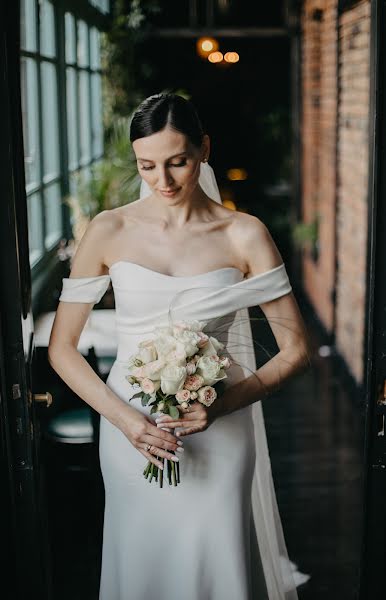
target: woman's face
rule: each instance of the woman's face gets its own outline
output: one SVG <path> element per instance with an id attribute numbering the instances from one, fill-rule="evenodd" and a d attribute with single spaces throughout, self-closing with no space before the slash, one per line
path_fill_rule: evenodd
<path id="1" fill-rule="evenodd" d="M 155 194 L 163 198 L 167 198 L 179 201 L 187 197 L 193 192 L 197 185 L 200 172 L 200 163 L 204 158 L 208 158 L 209 150 L 209 137 L 205 134 L 201 150 L 193 145 L 185 135 L 167 126 L 162 130 L 149 136 L 136 139 L 132 145 L 136 156 L 138 169 L 141 176 L 147 183 Z"/>

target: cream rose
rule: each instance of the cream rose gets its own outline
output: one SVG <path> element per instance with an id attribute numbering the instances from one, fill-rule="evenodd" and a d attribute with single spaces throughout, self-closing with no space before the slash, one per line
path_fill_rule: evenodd
<path id="1" fill-rule="evenodd" d="M 159 357 L 164 357 L 171 352 L 176 349 L 177 345 L 176 340 L 172 335 L 165 335 L 158 337 L 154 340 L 154 344 L 156 348 Z"/>
<path id="2" fill-rule="evenodd" d="M 204 385 L 204 378 L 199 374 L 195 373 L 195 374 L 187 376 L 185 382 L 184 386 L 187 390 L 192 391 L 196 391 L 201 387 Z"/>
<path id="3" fill-rule="evenodd" d="M 157 351 L 153 340 L 147 340 L 139 343 L 139 347 L 140 349 L 137 356 L 144 364 L 157 360 Z"/>
<path id="4" fill-rule="evenodd" d="M 187 362 L 186 366 L 187 374 L 190 375 L 194 374 L 196 371 L 196 363 L 192 360 L 188 362 Z"/>
<path id="5" fill-rule="evenodd" d="M 204 381 L 204 385 L 210 386 L 219 381 L 227 377 L 226 373 L 224 371 L 221 366 L 221 363 L 214 360 L 212 356 L 204 356 L 200 358 L 197 364 L 197 373 L 203 377 Z"/>
<path id="6" fill-rule="evenodd" d="M 144 376 L 154 381 L 161 379 L 161 374 L 166 364 L 165 360 L 162 357 L 145 365 L 141 368 Z"/>
<path id="7" fill-rule="evenodd" d="M 209 386 L 203 386 L 198 392 L 198 401 L 205 405 L 206 406 L 210 406 L 214 401 L 217 397 L 217 393 L 215 389 L 213 387 Z"/>
<path id="8" fill-rule="evenodd" d="M 145 378 L 141 380 L 140 385 L 142 390 L 147 394 L 153 394 L 159 389 L 160 383 L 161 382 L 155 382 L 150 379 L 146 378 Z"/>
<path id="9" fill-rule="evenodd" d="M 186 389 L 180 389 L 176 394 L 176 398 L 179 404 L 182 404 L 189 401 L 190 399 L 190 391 Z"/>
<path id="10" fill-rule="evenodd" d="M 186 376 L 186 368 L 183 366 L 179 366 L 169 365 L 164 368 L 161 374 L 161 389 L 165 394 L 172 395 L 176 394 L 178 390 L 179 390 L 183 387 Z"/>
<path id="11" fill-rule="evenodd" d="M 183 344 L 176 341 L 175 348 L 168 353 L 164 357 L 166 362 L 169 363 L 180 366 L 185 366 L 186 362 L 186 358 L 187 356 L 185 348 Z"/>
<path id="12" fill-rule="evenodd" d="M 182 344 L 185 350 L 187 357 L 190 357 L 197 353 L 199 349 L 198 342 L 199 344 L 200 339 L 199 335 L 193 331 L 192 331 L 186 329 L 179 332 L 175 336 L 178 342 Z"/>

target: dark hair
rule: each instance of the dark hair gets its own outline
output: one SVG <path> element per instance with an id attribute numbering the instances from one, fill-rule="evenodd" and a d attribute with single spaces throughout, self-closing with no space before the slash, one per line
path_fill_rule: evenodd
<path id="1" fill-rule="evenodd" d="M 200 149 L 204 133 L 201 123 L 194 106 L 190 101 L 176 94 L 170 93 L 158 93 L 144 99 L 134 113 L 130 127 L 130 141 L 134 142 L 136 139 L 149 136 L 161 130 L 167 125 L 179 132 L 186 135 L 192 144 Z"/>

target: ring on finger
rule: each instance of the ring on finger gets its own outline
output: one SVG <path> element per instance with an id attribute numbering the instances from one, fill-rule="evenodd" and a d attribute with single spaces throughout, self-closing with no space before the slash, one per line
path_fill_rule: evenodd
<path id="1" fill-rule="evenodd" d="M 152 446 L 150 445 L 152 444 L 147 444 L 146 448 L 146 452 L 147 450 L 149 452 Z"/>

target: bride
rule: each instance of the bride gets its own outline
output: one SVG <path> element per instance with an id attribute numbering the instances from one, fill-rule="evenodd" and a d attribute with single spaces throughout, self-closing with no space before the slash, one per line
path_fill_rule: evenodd
<path id="1" fill-rule="evenodd" d="M 100 459 L 106 495 L 99 600 L 296 600 L 300 574 L 288 557 L 273 485 L 261 404 L 271 393 L 309 364 L 307 334 L 279 252 L 266 226 L 258 218 L 223 207 L 213 171 L 208 163 L 210 143 L 191 102 L 177 95 L 166 93 L 149 96 L 137 109 L 131 123 L 130 136 L 142 182 L 140 199 L 121 207 L 101 212 L 90 223 L 73 260 L 70 277 L 64 279 L 49 345 L 49 362 L 62 378 L 86 403 L 100 413 Z M 217 324 L 232 361 L 224 391 L 209 408 L 196 401 L 189 410 L 179 407 L 180 419 L 154 418 L 141 404 L 126 376 L 129 357 L 155 326 L 170 323 L 170 315 Z M 105 384 L 77 350 L 78 340 L 93 307 L 104 294 L 111 281 L 115 293 L 118 346 L 116 359 Z M 260 305 L 277 341 L 279 352 L 256 371 L 248 306 Z M 158 457 L 177 460 L 181 471 L 181 483 L 176 487 L 150 485 L 141 473 L 148 460 L 162 468 Z"/>

